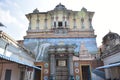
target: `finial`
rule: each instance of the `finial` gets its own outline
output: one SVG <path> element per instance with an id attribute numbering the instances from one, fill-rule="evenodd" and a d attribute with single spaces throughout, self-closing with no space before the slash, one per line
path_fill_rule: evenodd
<path id="1" fill-rule="evenodd" d="M 33 13 L 39 13 L 39 11 L 36 7 L 36 9 L 34 9 Z"/>
<path id="2" fill-rule="evenodd" d="M 61 2 L 58 4 L 61 5 Z"/>
<path id="3" fill-rule="evenodd" d="M 111 33 L 111 30 L 109 28 L 109 33 Z"/>

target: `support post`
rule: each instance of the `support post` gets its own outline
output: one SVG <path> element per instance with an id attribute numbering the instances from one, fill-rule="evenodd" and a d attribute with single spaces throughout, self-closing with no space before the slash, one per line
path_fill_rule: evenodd
<path id="1" fill-rule="evenodd" d="M 73 54 L 69 54 L 69 74 L 70 72 L 69 76 L 69 80 L 74 80 L 74 76 L 73 67 Z"/>
<path id="2" fill-rule="evenodd" d="M 50 80 L 55 80 L 55 56 L 56 55 L 52 54 L 50 56 Z"/>

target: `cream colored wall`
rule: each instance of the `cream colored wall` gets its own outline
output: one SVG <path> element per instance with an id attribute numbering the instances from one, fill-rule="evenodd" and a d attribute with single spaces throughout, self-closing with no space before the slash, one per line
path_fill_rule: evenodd
<path id="1" fill-rule="evenodd" d="M 45 24 L 46 15 L 45 17 L 46 14 L 42 14 L 44 13 L 40 14 L 39 15 L 39 20 L 40 20 L 39 24 L 39 28 L 40 30 L 44 30 Z M 58 16 L 58 18 L 59 16 L 58 21 L 63 21 L 63 15 L 66 16 L 67 16 L 67 14 L 62 12 L 63 11 L 59 11 L 56 13 L 55 11 L 53 14 L 54 17 Z M 82 29 L 81 24 L 81 16 L 76 14 L 75 16 L 77 29 L 80 29 L 78 30 Z M 32 16 L 31 20 L 32 18 L 31 23 L 32 28 L 30 29 L 34 29 L 32 30 L 36 29 L 36 26 L 37 14 L 32 14 Z M 84 18 L 84 27 L 85 25 L 84 30 L 86 29 L 89 29 L 90 27 L 89 19 L 88 14 L 87 12 L 86 15 Z M 69 17 L 69 20 L 68 24 L 69 22 L 69 26 L 72 30 L 74 27 L 74 19 L 73 21 L 74 17 L 74 15 L 72 12 Z M 47 14 L 47 28 L 50 29 L 51 29 L 51 20 L 52 22 L 50 14 Z M 56 20 L 56 18 L 53 19 Z"/>
<path id="2" fill-rule="evenodd" d="M 76 20 L 77 26 L 76 24 L 77 28 L 77 29 L 81 29 L 81 18 L 79 17 L 78 16 Z"/>
<path id="3" fill-rule="evenodd" d="M 45 18 L 46 20 L 45 14 L 39 14 L 39 30 L 41 30 L 45 29 Z M 31 28 L 32 30 L 36 30 L 36 25 L 37 27 L 36 23 L 37 25 L 37 14 L 33 14 L 31 20 Z M 51 19 L 50 15 L 47 15 L 47 28 L 50 29 L 51 27 Z"/>
<path id="4" fill-rule="evenodd" d="M 73 29 L 73 24 L 74 26 L 73 19 L 73 14 L 70 14 L 69 21 L 69 25 L 70 29 Z"/>
<path id="5" fill-rule="evenodd" d="M 63 21 L 63 14 L 64 13 L 60 12 L 58 14 L 59 19 L 58 17 L 58 21 Z"/>

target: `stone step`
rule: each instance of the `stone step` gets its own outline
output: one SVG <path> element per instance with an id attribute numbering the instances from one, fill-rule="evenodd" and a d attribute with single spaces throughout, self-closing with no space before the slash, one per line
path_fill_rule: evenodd
<path id="1" fill-rule="evenodd" d="M 61 72 L 63 73 L 59 72 L 56 72 L 56 75 L 63 76 L 68 76 L 68 72 Z"/>
<path id="2" fill-rule="evenodd" d="M 67 68 L 55 68 L 58 69 L 69 69 Z"/>
<path id="3" fill-rule="evenodd" d="M 64 72 L 68 71 L 68 68 L 64 67 L 58 67 L 57 66 L 56 71 L 66 71 Z"/>
<path id="4" fill-rule="evenodd" d="M 56 67 L 56 80 L 68 80 L 69 73 L 68 72 L 68 68 L 66 67 L 61 66 L 63 67 Z"/>
<path id="5" fill-rule="evenodd" d="M 56 76 L 56 80 L 68 80 L 68 76 Z"/>
<path id="6" fill-rule="evenodd" d="M 56 70 L 56 72 L 68 72 L 68 70 Z"/>

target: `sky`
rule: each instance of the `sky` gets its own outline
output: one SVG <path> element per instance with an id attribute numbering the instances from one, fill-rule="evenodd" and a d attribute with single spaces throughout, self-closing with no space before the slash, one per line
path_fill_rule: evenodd
<path id="1" fill-rule="evenodd" d="M 13 38 L 13 39 L 18 40 L 23 40 L 23 38 L 26 34 L 26 30 L 28 29 L 28 23 L 29 23 L 25 15 L 26 14 L 33 12 L 34 9 L 39 8 L 37 9 L 41 12 L 46 12 L 50 10 L 53 10 L 57 4 L 58 5 L 60 3 L 64 5 L 68 9 L 70 9 L 74 11 L 80 11 L 82 7 L 85 7 L 88 11 L 92 11 L 96 13 L 94 15 L 93 17 L 92 24 L 95 31 L 95 35 L 97 35 L 96 40 L 98 48 L 102 43 L 102 39 L 109 31 L 114 32 L 120 34 L 120 29 L 119 31 L 120 23 L 120 0 L 0 0 L 0 22 L 1 22 L 7 27 L 0 27 L 0 30 L 2 30 Z"/>

